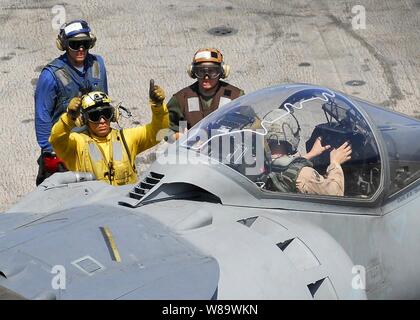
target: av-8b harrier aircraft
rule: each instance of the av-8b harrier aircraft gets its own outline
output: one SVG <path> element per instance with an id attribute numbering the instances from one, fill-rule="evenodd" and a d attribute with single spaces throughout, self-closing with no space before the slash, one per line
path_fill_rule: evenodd
<path id="1" fill-rule="evenodd" d="M 6 299 L 20 298 L 35 299 L 385 299 L 420 298 L 419 216 L 420 198 L 420 121 L 326 88 L 303 84 L 277 86 L 257 91 L 230 102 L 201 121 L 177 142 L 170 145 L 141 177 L 137 185 L 115 187 L 94 180 L 90 174 L 69 172 L 55 174 L 0 217 L 0 297 Z M 336 196 L 273 190 L 268 187 L 273 166 L 267 141 L 272 125 L 291 131 L 300 155 L 308 153 L 319 136 L 331 149 L 312 159 L 313 167 L 322 175 L 326 174 L 330 151 L 347 141 L 352 147 L 351 159 L 342 165 L 344 177 L 344 195 Z"/>

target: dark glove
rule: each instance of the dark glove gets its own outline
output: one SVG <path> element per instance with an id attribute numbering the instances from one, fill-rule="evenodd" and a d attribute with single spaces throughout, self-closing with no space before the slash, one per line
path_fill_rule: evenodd
<path id="1" fill-rule="evenodd" d="M 71 119 L 74 121 L 78 118 L 80 114 L 80 110 L 82 101 L 80 97 L 75 97 L 71 99 L 67 108 L 67 112 Z"/>
<path id="2" fill-rule="evenodd" d="M 44 168 L 46 172 L 52 173 L 65 171 L 65 167 L 64 163 L 62 159 L 56 156 L 57 155 L 53 152 L 43 152 L 42 155 L 42 159 Z"/>
<path id="3" fill-rule="evenodd" d="M 160 87 L 156 85 L 154 85 L 154 81 L 152 78 L 150 81 L 149 94 L 150 102 L 152 106 L 157 107 L 161 106 L 165 98 L 165 94 L 164 90 Z"/>

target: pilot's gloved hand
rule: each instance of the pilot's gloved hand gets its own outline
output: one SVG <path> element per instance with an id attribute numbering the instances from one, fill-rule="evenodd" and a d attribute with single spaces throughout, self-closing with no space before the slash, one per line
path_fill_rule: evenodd
<path id="1" fill-rule="evenodd" d="M 351 155 L 352 151 L 351 145 L 347 142 L 344 142 L 339 148 L 335 149 L 332 150 L 330 154 L 330 163 L 333 164 L 340 165 L 351 159 Z"/>
<path id="2" fill-rule="evenodd" d="M 80 97 L 75 97 L 71 99 L 67 108 L 67 112 L 71 119 L 74 121 L 78 118 L 80 114 L 80 110 L 82 101 Z"/>
<path id="3" fill-rule="evenodd" d="M 165 98 L 165 94 L 164 90 L 160 87 L 156 85 L 154 85 L 154 80 L 152 79 L 150 80 L 149 95 L 150 103 L 152 106 L 153 107 L 160 107 L 162 104 Z"/>
<path id="4" fill-rule="evenodd" d="M 331 147 L 330 145 L 322 146 L 321 140 L 323 139 L 320 137 L 318 137 L 315 141 L 311 150 L 304 156 L 303 157 L 309 160 L 320 155 L 325 151 L 330 149 Z"/>

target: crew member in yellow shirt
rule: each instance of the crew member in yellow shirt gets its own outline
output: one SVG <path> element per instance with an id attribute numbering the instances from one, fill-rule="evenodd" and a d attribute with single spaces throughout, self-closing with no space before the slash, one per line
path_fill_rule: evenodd
<path id="1" fill-rule="evenodd" d="M 141 152 L 158 144 L 157 135 L 161 129 L 168 128 L 169 124 L 168 110 L 164 102 L 165 92 L 151 81 L 149 96 L 152 113 L 152 121 L 146 125 L 118 130 L 111 128 L 110 123 L 118 120 L 118 110 L 111 105 L 111 101 L 106 93 L 98 91 L 91 92 L 81 97 L 76 97 L 71 100 L 67 108 L 67 112 L 63 114 L 53 127 L 51 135 L 49 140 L 58 157 L 62 158 L 67 168 L 72 171 L 89 172 L 93 173 L 97 179 L 114 185 L 134 184 L 137 180 L 137 171 L 135 165 L 135 157 Z M 81 114 L 81 121 L 87 126 L 83 132 L 73 132 L 72 130 L 76 125 L 76 120 Z"/>

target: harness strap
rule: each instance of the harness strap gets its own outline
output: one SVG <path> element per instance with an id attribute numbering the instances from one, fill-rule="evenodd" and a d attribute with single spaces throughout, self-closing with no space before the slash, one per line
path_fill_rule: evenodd
<path id="1" fill-rule="evenodd" d="M 313 167 L 312 163 L 308 160 L 304 158 L 296 158 L 285 170 L 277 172 L 270 172 L 269 177 L 277 190 L 277 191 L 284 192 L 296 192 L 296 184 L 297 178 L 302 168 L 307 167 Z"/>
<path id="2" fill-rule="evenodd" d="M 128 155 L 130 164 L 134 172 L 137 173 L 136 167 L 134 161 L 132 163 L 131 158 L 131 154 L 126 141 L 123 131 L 123 129 L 121 129 L 120 132 L 121 138 L 124 146 Z"/>
<path id="3" fill-rule="evenodd" d="M 59 80 L 65 88 L 71 81 L 70 75 L 66 72 L 64 68 L 63 69 L 59 69 L 54 72 L 54 73 Z"/>
<path id="4" fill-rule="evenodd" d="M 100 73 L 100 68 L 99 64 L 97 60 L 94 60 L 92 68 L 92 74 L 93 78 L 95 78 L 99 79 L 101 74 Z"/>

